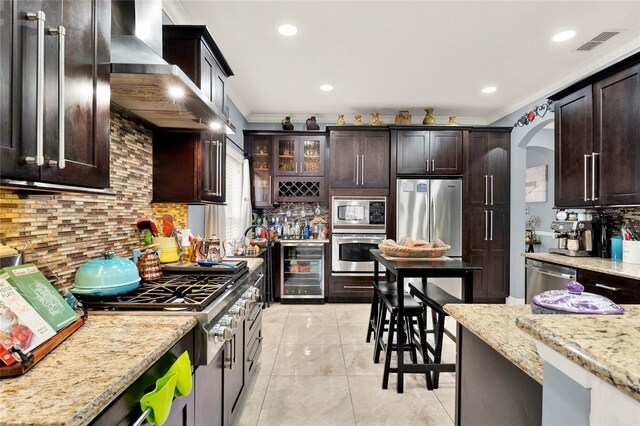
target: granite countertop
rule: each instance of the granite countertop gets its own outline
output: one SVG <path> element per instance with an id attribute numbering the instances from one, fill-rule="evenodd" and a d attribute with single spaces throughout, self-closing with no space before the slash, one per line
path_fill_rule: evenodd
<path id="1" fill-rule="evenodd" d="M 549 346 L 606 382 L 614 386 L 636 400 L 640 401 L 640 334 L 640 305 L 622 305 L 625 309 L 624 315 L 540 315 L 528 314 L 517 319 L 517 326 L 536 339 Z"/>
<path id="2" fill-rule="evenodd" d="M 614 261 L 597 257 L 573 257 L 547 253 L 522 253 L 521 255 L 527 258 L 566 266 L 618 276 L 631 279 L 640 280 L 640 264 L 625 263 L 618 261 Z"/>
<path id="3" fill-rule="evenodd" d="M 195 316 L 173 316 L 89 315 L 86 323 L 23 376 L 0 380 L 0 412 L 2 425 L 82 425 L 87 424 L 123 392 L 196 324 Z"/>
<path id="4" fill-rule="evenodd" d="M 244 260 L 247 262 L 247 266 L 249 269 L 250 273 L 251 273 L 257 269 L 264 261 L 263 259 L 258 257 L 242 256 L 235 256 L 237 257 L 229 256 L 231 257 L 226 257 L 222 260 Z"/>
<path id="5" fill-rule="evenodd" d="M 543 384 L 543 361 L 537 353 L 535 339 L 530 335 L 519 329 L 516 323 L 516 318 L 531 313 L 529 305 L 465 304 L 447 304 L 444 308 L 455 320 L 474 334 L 540 384 Z"/>

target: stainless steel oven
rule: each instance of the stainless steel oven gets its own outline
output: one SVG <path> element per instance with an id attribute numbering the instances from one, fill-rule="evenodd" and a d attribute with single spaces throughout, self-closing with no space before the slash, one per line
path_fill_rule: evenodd
<path id="1" fill-rule="evenodd" d="M 365 197 L 343 196 L 332 196 L 332 233 L 384 234 L 386 231 L 386 197 Z"/>
<path id="2" fill-rule="evenodd" d="M 379 244 L 386 238 L 385 234 L 334 234 L 332 236 L 332 275 L 343 274 L 348 274 L 352 275 L 359 274 L 372 274 L 374 270 L 374 262 L 369 250 L 372 249 L 377 249 Z M 384 267 L 380 267 L 380 272 L 385 272 Z"/>

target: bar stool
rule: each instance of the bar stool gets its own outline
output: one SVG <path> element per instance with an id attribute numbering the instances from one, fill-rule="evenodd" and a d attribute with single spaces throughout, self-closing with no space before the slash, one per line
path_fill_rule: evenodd
<path id="1" fill-rule="evenodd" d="M 443 309 L 446 304 L 453 303 L 462 303 L 462 301 L 434 284 L 429 282 L 422 282 L 417 284 L 413 283 L 410 284 L 410 294 L 420 300 L 423 304 L 431 309 L 432 319 L 434 326 L 433 330 L 425 330 L 425 333 L 434 333 L 434 346 L 427 342 L 426 343 L 427 350 L 433 355 L 433 360 L 434 364 L 441 364 L 444 333 L 456 343 L 456 337 L 445 328 L 445 319 L 448 315 Z M 433 386 L 437 389 L 439 382 L 439 372 L 433 371 Z M 423 322 L 426 326 L 426 308 Z"/>
<path id="2" fill-rule="evenodd" d="M 397 357 L 405 356 L 397 351 L 398 347 L 393 342 L 397 335 L 398 294 L 394 293 L 380 293 L 380 301 L 381 307 L 378 322 L 378 328 L 376 334 L 376 345 L 374 357 L 374 362 L 378 362 L 381 350 L 385 351 L 385 358 L 382 388 L 387 390 L 388 386 L 389 374 L 398 370 L 390 366 L 392 352 L 396 351 Z M 425 309 L 423 305 L 408 294 L 403 294 L 405 324 L 405 346 L 410 352 L 412 363 L 417 364 L 417 354 L 419 350 L 425 364 L 430 363 L 426 338 Z M 386 344 L 383 337 L 385 329 L 387 311 L 390 315 Z M 428 389 L 433 389 L 431 374 L 425 373 Z M 417 333 L 413 324 L 417 322 Z"/>
<path id="3" fill-rule="evenodd" d="M 374 337 L 374 341 L 377 341 L 378 320 L 382 307 L 380 302 L 381 294 L 395 293 L 396 291 L 395 283 L 390 283 L 385 281 L 381 281 L 376 284 L 374 279 L 372 283 L 374 289 L 367 331 L 366 342 L 370 343 L 372 334 Z"/>

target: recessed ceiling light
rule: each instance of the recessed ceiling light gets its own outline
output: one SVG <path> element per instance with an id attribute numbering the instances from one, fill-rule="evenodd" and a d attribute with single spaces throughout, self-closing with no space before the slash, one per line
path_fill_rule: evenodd
<path id="1" fill-rule="evenodd" d="M 284 36 L 288 36 L 289 37 L 294 35 L 297 34 L 297 29 L 294 25 L 288 24 L 282 24 L 278 29 L 279 33 Z"/>
<path id="2" fill-rule="evenodd" d="M 565 31 L 555 34 L 552 39 L 555 42 L 560 42 L 568 40 L 575 36 L 575 31 L 574 31 L 568 30 L 570 31 Z"/>
<path id="3" fill-rule="evenodd" d="M 183 97 L 185 93 L 183 89 L 181 87 L 177 86 L 173 86 L 168 89 L 169 96 L 170 95 L 173 99 L 178 99 Z"/>
<path id="4" fill-rule="evenodd" d="M 320 90 L 323 91 L 328 92 L 333 90 L 335 88 L 332 85 L 328 84 L 324 84 L 320 86 Z"/>
<path id="5" fill-rule="evenodd" d="M 496 87 L 490 86 L 482 89 L 481 92 L 486 94 L 495 92 L 497 90 Z"/>

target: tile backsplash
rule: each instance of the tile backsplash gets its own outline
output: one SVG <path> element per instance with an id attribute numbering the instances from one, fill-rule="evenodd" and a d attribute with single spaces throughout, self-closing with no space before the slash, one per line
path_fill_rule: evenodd
<path id="1" fill-rule="evenodd" d="M 113 251 L 119 256 L 130 258 L 132 249 L 138 247 L 141 236 L 134 225 L 138 218 L 155 215 L 157 225 L 161 230 L 163 213 L 172 213 L 175 227 L 187 227 L 187 206 L 179 204 L 151 204 L 152 194 L 152 132 L 136 120 L 123 113 L 112 111 L 111 116 L 110 153 L 111 168 L 110 185 L 114 195 L 72 194 L 54 194 L 46 195 L 2 189 L 0 195 L 0 237 L 6 238 L 6 244 L 21 250 L 27 243 L 32 250 L 25 252 L 25 262 L 35 263 L 45 272 L 47 265 L 64 285 L 72 285 L 76 269 L 86 261 L 100 256 L 103 251 Z"/>

